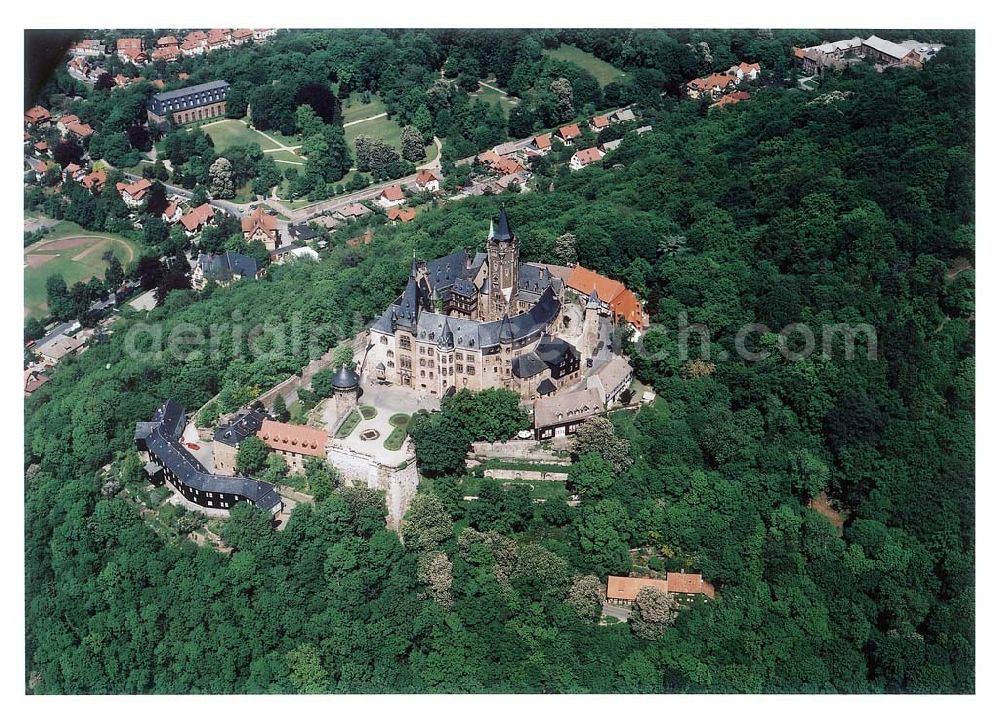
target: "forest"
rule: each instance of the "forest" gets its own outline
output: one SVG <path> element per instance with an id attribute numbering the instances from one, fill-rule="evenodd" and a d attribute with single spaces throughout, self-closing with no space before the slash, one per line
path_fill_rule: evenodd
<path id="1" fill-rule="evenodd" d="M 619 412 L 580 439 L 569 479 L 582 502 L 532 504 L 521 491 L 484 481 L 478 501 L 462 501 L 448 429 L 458 423 L 462 441 L 493 436 L 524 422 L 502 398 L 458 398 L 440 417 L 414 429 L 424 479 L 398 536 L 384 528 L 385 503 L 377 494 L 340 487 L 315 504 L 299 504 L 281 532 L 248 506 L 233 513 L 223 532 L 232 554 L 159 537 L 107 477 L 137 483 L 131 432 L 167 396 L 194 410 L 219 393 L 221 411 L 235 409 L 371 321 L 404 287 L 410 253 L 432 258 L 469 246 L 481 249 L 501 198 L 478 197 L 429 209 L 405 226 L 377 225 L 372 243 L 351 248 L 338 239 L 320 263 L 274 267 L 267 278 L 204 294 L 177 289 L 146 317 L 126 311 L 112 333 L 64 364 L 25 403 L 26 688 L 32 693 L 309 693 L 468 692 L 655 693 L 971 693 L 975 691 L 974 331 L 974 41 L 972 33 L 925 31 L 948 45 L 924 69 L 877 72 L 864 64 L 824 78 L 814 94 L 778 86 L 760 88 L 750 101 L 722 111 L 660 95 L 639 107 L 655 131 L 630 137 L 595 166 L 577 173 L 556 172 L 539 191 L 502 197 L 525 259 L 548 262 L 569 233 L 580 263 L 623 281 L 643 297 L 654 325 L 639 344 L 625 343 L 637 375 L 659 398 L 637 412 Z M 608 574 L 628 574 L 638 547 L 656 547 L 666 570 L 697 570 L 716 587 L 716 599 L 626 623 L 599 623 L 600 587 Z M 637 76 L 694 39 L 710 41 L 715 57 L 780 64 L 788 53 L 746 33 L 552 31 Z M 878 355 L 745 358 L 734 352 L 738 330 L 749 322 L 779 330 L 789 324 L 869 323 L 878 333 Z M 379 34 L 364 30 L 325 51 L 367 58 L 350 67 L 330 61 L 353 87 L 380 90 Z M 129 330 L 144 322 L 164 339 L 180 326 L 222 335 L 218 348 L 197 350 L 178 363 L 149 335 L 129 350 Z M 502 74 L 513 51 L 540 33 L 489 43 L 436 31 L 425 35 L 465 47 L 480 73 Z M 709 328 L 710 361 L 692 362 L 677 353 L 681 317 Z M 841 528 L 809 506 L 824 491 L 843 523 Z M 257 323 L 286 333 L 262 335 L 252 352 L 246 330 Z M 414 57 L 443 50 L 415 38 L 406 48 Z M 779 340 L 771 331 L 754 336 L 756 347 L 773 349 Z M 308 49 L 308 32 L 282 40 Z M 314 73 L 302 57 L 285 67 Z M 803 42 L 831 35 L 799 30 Z M 247 72 L 280 72 L 261 62 Z"/>

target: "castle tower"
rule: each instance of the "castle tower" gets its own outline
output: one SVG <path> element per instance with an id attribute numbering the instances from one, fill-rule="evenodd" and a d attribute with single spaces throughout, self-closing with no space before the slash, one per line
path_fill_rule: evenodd
<path id="1" fill-rule="evenodd" d="M 510 312 L 511 299 L 516 292 L 519 263 L 519 241 L 510 228 L 505 210 L 502 206 L 496 227 L 491 226 L 491 230 L 487 245 L 489 274 L 489 296 L 487 320 L 495 320 Z"/>
<path id="2" fill-rule="evenodd" d="M 357 402 L 359 383 L 359 377 L 357 373 L 343 364 L 333 377 L 332 384 L 332 398 L 335 409 L 335 415 L 338 420 L 345 417 L 350 410 L 354 408 Z"/>
<path id="3" fill-rule="evenodd" d="M 442 395 L 446 394 L 449 388 L 455 385 L 453 360 L 454 361 L 455 342 L 454 335 L 446 316 L 438 343 L 439 375 L 441 382 L 441 391 Z"/>

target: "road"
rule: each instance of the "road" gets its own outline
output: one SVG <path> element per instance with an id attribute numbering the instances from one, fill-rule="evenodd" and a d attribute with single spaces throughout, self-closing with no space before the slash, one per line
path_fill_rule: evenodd
<path id="1" fill-rule="evenodd" d="M 604 615 L 612 616 L 622 621 L 627 621 L 631 611 L 630 606 L 622 606 L 605 602 L 602 604 L 602 611 Z"/>

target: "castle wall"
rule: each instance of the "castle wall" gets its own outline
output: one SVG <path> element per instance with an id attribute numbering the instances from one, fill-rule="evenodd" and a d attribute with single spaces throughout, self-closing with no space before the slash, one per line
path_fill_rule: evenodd
<path id="1" fill-rule="evenodd" d="M 379 463 L 372 457 L 342 447 L 330 446 L 327 450 L 329 460 L 341 473 L 346 481 L 352 485 L 361 485 L 369 488 L 384 491 L 386 498 L 388 527 L 397 530 L 416 492 L 419 479 L 417 471 L 415 457 L 408 460 L 402 467 L 394 468 Z"/>

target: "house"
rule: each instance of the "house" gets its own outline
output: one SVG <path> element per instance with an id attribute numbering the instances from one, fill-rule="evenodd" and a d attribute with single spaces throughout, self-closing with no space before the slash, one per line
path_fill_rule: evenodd
<path id="1" fill-rule="evenodd" d="M 76 138 L 81 140 L 92 136 L 94 132 L 92 127 L 88 124 L 77 121 L 68 123 L 65 126 L 68 133 Z"/>
<path id="2" fill-rule="evenodd" d="M 165 126 L 168 118 L 178 125 L 215 117 L 224 117 L 226 110 L 226 100 L 230 87 L 229 83 L 223 80 L 213 81 L 153 95 L 147 103 L 147 115 L 150 122 Z"/>
<path id="3" fill-rule="evenodd" d="M 594 116 L 589 122 L 589 127 L 592 132 L 597 133 L 611 125 L 610 113 L 605 115 Z"/>
<path id="4" fill-rule="evenodd" d="M 733 88 L 738 82 L 735 77 L 727 74 L 716 73 L 706 77 L 698 78 L 688 82 L 687 87 L 688 96 L 695 100 L 707 95 L 713 98 Z"/>
<path id="5" fill-rule="evenodd" d="M 247 242 L 261 241 L 268 250 L 274 250 L 280 245 L 278 225 L 278 221 L 275 216 L 265 211 L 264 206 L 260 205 L 248 215 L 242 218 L 241 223 L 243 235 Z"/>
<path id="6" fill-rule="evenodd" d="M 336 217 L 328 215 L 324 215 L 310 219 L 309 223 L 327 231 L 333 231 L 344 224 L 344 219 L 340 216 Z"/>
<path id="7" fill-rule="evenodd" d="M 79 353 L 84 345 L 84 341 L 60 333 L 50 339 L 36 348 L 36 352 L 44 366 L 55 366 L 60 360 L 68 355 Z"/>
<path id="8" fill-rule="evenodd" d="M 231 44 L 237 46 L 242 45 L 253 41 L 253 30 L 244 28 L 242 29 L 233 29 L 231 36 Z"/>
<path id="9" fill-rule="evenodd" d="M 211 510 L 227 513 L 238 503 L 251 503 L 272 516 L 282 511 L 283 503 L 273 484 L 241 476 L 226 476 L 209 472 L 191 453 L 182 441 L 187 419 L 183 406 L 169 399 L 154 414 L 151 422 L 136 422 L 134 441 L 148 478 L 155 484 L 167 483 L 188 501 Z"/>
<path id="10" fill-rule="evenodd" d="M 636 130 L 632 131 L 639 135 L 652 131 L 652 126 L 646 125 L 635 129 Z"/>
<path id="11" fill-rule="evenodd" d="M 230 43 L 230 34 L 228 30 L 218 29 L 210 29 L 207 35 L 208 48 L 210 51 L 229 47 Z"/>
<path id="12" fill-rule="evenodd" d="M 440 189 L 440 180 L 432 171 L 426 170 L 420 170 L 417 174 L 415 183 L 418 189 L 423 192 L 438 192 Z"/>
<path id="13" fill-rule="evenodd" d="M 151 59 L 154 61 L 174 62 L 178 61 L 181 55 L 180 46 L 174 45 L 173 46 L 159 47 L 153 50 L 151 54 Z"/>
<path id="14" fill-rule="evenodd" d="M 174 35 L 169 35 L 158 38 L 157 43 L 157 49 L 170 48 L 179 48 L 180 42 Z"/>
<path id="15" fill-rule="evenodd" d="M 405 203 L 406 198 L 400 186 L 396 185 L 391 185 L 384 189 L 377 199 L 377 203 L 382 207 L 386 209 Z"/>
<path id="16" fill-rule="evenodd" d="M 551 146 L 552 134 L 544 134 L 533 137 L 529 146 L 530 151 L 540 155 L 547 155 L 551 150 Z"/>
<path id="17" fill-rule="evenodd" d="M 476 157 L 476 162 L 492 169 L 501 159 L 500 155 L 493 150 L 488 150 L 481 153 Z"/>
<path id="18" fill-rule="evenodd" d="M 862 42 L 862 54 L 875 62 L 877 66 L 882 65 L 891 67 L 898 66 L 905 66 L 919 69 L 923 66 L 920 54 L 914 49 L 872 35 Z"/>
<path id="19" fill-rule="evenodd" d="M 263 274 L 263 269 L 258 268 L 257 261 L 251 257 L 227 251 L 221 255 L 209 254 L 200 254 L 197 263 L 192 272 L 192 287 L 200 291 L 210 282 L 215 282 L 222 286 L 227 286 L 232 283 L 247 278 L 260 278 Z"/>
<path id="20" fill-rule="evenodd" d="M 805 48 L 792 48 L 793 57 L 805 71 L 814 74 L 820 73 L 829 68 L 841 68 L 853 59 L 857 59 L 863 54 L 861 37 L 855 37 L 850 39 L 827 43 Z"/>
<path id="21" fill-rule="evenodd" d="M 105 47 L 99 40 L 93 39 L 83 39 L 70 46 L 69 53 L 73 55 L 97 57 L 105 55 Z"/>
<path id="22" fill-rule="evenodd" d="M 140 78 L 136 77 L 132 78 L 128 78 L 121 74 L 119 74 L 114 77 L 115 86 L 123 88 L 126 87 L 130 84 L 139 80 Z"/>
<path id="23" fill-rule="evenodd" d="M 261 411 L 254 409 L 243 409 L 222 421 L 220 418 L 220 424 L 213 436 L 213 453 L 215 472 L 227 475 L 235 475 L 237 454 L 240 444 L 248 438 L 255 437 L 267 416 Z"/>
<path id="24" fill-rule="evenodd" d="M 51 156 L 51 153 L 49 149 L 48 144 L 44 141 L 39 141 L 34 144 L 33 148 L 36 153 L 40 155 L 46 155 Z"/>
<path id="25" fill-rule="evenodd" d="M 613 112 L 610 119 L 612 123 L 630 122 L 636 120 L 636 117 L 631 108 L 626 107 Z"/>
<path id="26" fill-rule="evenodd" d="M 161 216 L 163 221 L 169 224 L 173 224 L 179 221 L 182 215 L 182 211 L 178 202 L 174 201 L 169 201 Z"/>
<path id="27" fill-rule="evenodd" d="M 530 144 L 531 140 L 523 140 L 511 141 L 498 145 L 493 148 L 493 152 L 502 157 L 513 155 L 524 149 Z"/>
<path id="28" fill-rule="evenodd" d="M 619 138 L 619 139 L 614 140 L 603 143 L 599 146 L 601 150 L 605 153 L 611 152 L 619 147 L 623 139 Z"/>
<path id="29" fill-rule="evenodd" d="M 394 224 L 401 223 L 408 223 L 415 219 L 416 215 L 416 210 L 412 208 L 407 208 L 393 207 L 388 210 L 387 215 L 390 222 Z"/>
<path id="30" fill-rule="evenodd" d="M 291 260 L 302 259 L 309 260 L 314 262 L 319 260 L 319 254 L 314 249 L 307 246 L 298 246 L 286 245 L 273 250 L 270 254 L 271 263 L 275 265 L 281 265 Z"/>
<path id="31" fill-rule="evenodd" d="M 521 172 L 508 174 L 501 177 L 495 182 L 497 186 L 504 191 L 508 190 L 513 186 L 518 186 L 520 192 L 524 192 L 529 175 L 525 170 Z"/>
<path id="32" fill-rule="evenodd" d="M 123 62 L 130 62 L 134 64 L 142 64 L 146 62 L 147 57 L 143 50 L 142 38 L 121 38 L 116 41 L 116 53 Z"/>
<path id="33" fill-rule="evenodd" d="M 186 234 L 190 237 L 194 236 L 201 230 L 203 226 L 210 222 L 214 215 L 214 209 L 210 204 L 206 203 L 192 210 L 180 218 L 180 223 L 185 229 Z"/>
<path id="34" fill-rule="evenodd" d="M 569 166 L 572 171 L 579 170 L 591 164 L 600 160 L 605 153 L 596 147 L 592 147 L 585 149 L 579 150 L 574 153 L 570 160 Z"/>
<path id="35" fill-rule="evenodd" d="M 64 168 L 62 172 L 64 180 L 68 182 L 72 180 L 78 182 L 86 175 L 86 171 L 77 164 L 75 163 L 70 163 Z"/>
<path id="36" fill-rule="evenodd" d="M 286 460 L 291 473 L 303 472 L 305 460 L 309 458 L 326 458 L 326 446 L 329 436 L 325 430 L 308 426 L 289 424 L 265 419 L 257 435 L 271 450 Z"/>
<path id="37" fill-rule="evenodd" d="M 46 108 L 36 105 L 24 112 L 24 121 L 26 125 L 37 126 L 46 125 L 50 123 L 51 117 L 49 112 Z"/>
<path id="38" fill-rule="evenodd" d="M 742 82 L 746 80 L 754 81 L 758 78 L 760 71 L 760 67 L 759 63 L 749 64 L 741 61 L 738 65 L 731 66 L 726 73 L 737 78 L 738 82 Z"/>
<path id="39" fill-rule="evenodd" d="M 338 218 L 344 221 L 353 221 L 364 217 L 372 213 L 370 209 L 359 203 L 351 203 L 334 211 L 332 216 L 336 219 Z"/>
<path id="40" fill-rule="evenodd" d="M 80 184 L 95 194 L 101 194 L 107 181 L 107 173 L 103 170 L 94 169 L 88 174 L 84 176 L 80 179 Z"/>
<path id="41" fill-rule="evenodd" d="M 254 42 L 264 42 L 275 35 L 276 35 L 278 29 L 270 28 L 259 28 L 257 29 L 253 29 L 252 33 Z"/>
<path id="42" fill-rule="evenodd" d="M 715 590 L 713 585 L 702 578 L 701 574 L 668 572 L 665 579 L 657 579 L 630 577 L 609 576 L 606 597 L 608 602 L 623 605 L 633 603 L 642 587 L 653 587 L 665 593 L 680 594 L 690 597 L 698 595 L 703 596 L 705 601 L 715 598 Z"/>
<path id="43" fill-rule="evenodd" d="M 750 93 L 743 91 L 738 91 L 725 95 L 710 106 L 712 108 L 723 107 L 751 99 Z"/>
<path id="44" fill-rule="evenodd" d="M 293 239 L 304 242 L 307 242 L 316 239 L 318 236 L 317 232 L 307 224 L 298 224 L 294 225 L 289 225 L 288 229 Z"/>
<path id="45" fill-rule="evenodd" d="M 557 130 L 555 134 L 558 139 L 565 145 L 572 145 L 575 139 L 581 136 L 581 130 L 577 124 L 572 124 L 561 127 Z"/>
<path id="46" fill-rule="evenodd" d="M 35 391 L 51 379 L 43 373 L 37 368 L 30 368 L 24 371 L 24 397 L 29 397 Z"/>
<path id="47" fill-rule="evenodd" d="M 504 176 L 510 175 L 514 175 L 526 172 L 524 167 L 514 159 L 509 157 L 500 157 L 493 167 L 494 170 Z"/>
<path id="48" fill-rule="evenodd" d="M 633 379 L 633 368 L 625 358 L 616 354 L 605 364 L 586 379 L 586 388 L 595 388 L 600 391 L 606 408 L 610 408 L 613 403 L 618 401 L 623 393 L 627 390 Z"/>
<path id="49" fill-rule="evenodd" d="M 582 266 L 578 265 L 573 267 L 566 281 L 568 287 L 583 296 L 587 296 L 596 291 L 603 312 L 609 314 L 617 321 L 627 322 L 640 332 L 647 323 L 641 304 L 634 294 L 620 282 L 601 275 Z"/>
<path id="50" fill-rule="evenodd" d="M 25 157 L 25 161 L 28 165 L 30 170 L 34 173 L 36 180 L 41 180 L 52 165 L 48 162 L 32 157 Z"/>
<path id="51" fill-rule="evenodd" d="M 938 52 L 945 47 L 942 43 L 926 43 L 910 39 L 911 40 L 904 40 L 898 44 L 916 52 L 921 64 L 929 60 L 934 58 Z"/>
<path id="52" fill-rule="evenodd" d="M 194 31 L 186 35 L 180 46 L 181 53 L 185 56 L 191 56 L 200 55 L 206 52 L 207 48 L 207 35 L 202 31 Z"/>
<path id="53" fill-rule="evenodd" d="M 534 437 L 537 441 L 573 434 L 584 420 L 600 413 L 604 408 L 600 391 L 595 388 L 585 388 L 581 390 L 567 391 L 553 395 L 543 395 L 533 401 Z"/>
<path id="54" fill-rule="evenodd" d="M 118 182 L 116 187 L 126 205 L 130 208 L 135 208 L 141 205 L 152 186 L 152 182 L 148 178 L 143 178 L 131 183 Z"/>

